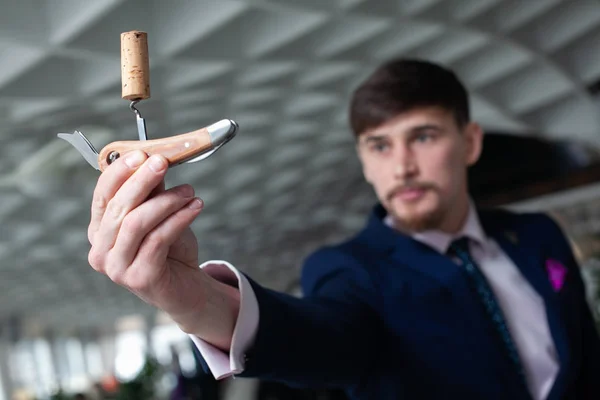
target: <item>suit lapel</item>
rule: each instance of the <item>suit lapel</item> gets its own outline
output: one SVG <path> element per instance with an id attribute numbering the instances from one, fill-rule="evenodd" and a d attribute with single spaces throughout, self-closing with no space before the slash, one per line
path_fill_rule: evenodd
<path id="1" fill-rule="evenodd" d="M 454 291 L 469 290 L 464 279 L 464 275 L 458 266 L 452 262 L 450 258 L 441 254 L 434 249 L 416 240 L 402 235 L 398 235 L 397 242 L 391 256 L 394 263 L 406 266 L 420 274 L 423 274 L 435 280 L 440 284 Z"/>
<path id="2" fill-rule="evenodd" d="M 514 263 L 522 274 L 542 298 L 544 302 L 550 329 L 560 361 L 561 373 L 569 369 L 570 358 L 567 333 L 565 329 L 565 319 L 557 297 L 553 290 L 545 269 L 546 258 L 540 245 L 528 235 L 511 226 L 500 226 L 488 223 L 483 227 L 495 240 Z"/>
<path id="3" fill-rule="evenodd" d="M 378 204 L 374 209 L 366 228 L 359 239 L 363 241 L 369 248 L 387 256 L 394 265 L 402 265 L 436 280 L 441 284 L 450 288 L 460 285 L 464 285 L 464 279 L 461 280 L 460 270 L 450 259 L 424 244 L 403 234 L 398 233 L 383 223 L 386 213 L 382 206 Z"/>
<path id="4" fill-rule="evenodd" d="M 499 232 L 493 232 L 491 235 L 501 247 L 504 252 L 510 257 L 520 271 L 539 294 L 545 299 L 553 295 L 552 290 L 547 276 L 544 270 L 544 260 L 540 249 L 520 242 L 520 236 L 514 231 L 503 231 Z"/>

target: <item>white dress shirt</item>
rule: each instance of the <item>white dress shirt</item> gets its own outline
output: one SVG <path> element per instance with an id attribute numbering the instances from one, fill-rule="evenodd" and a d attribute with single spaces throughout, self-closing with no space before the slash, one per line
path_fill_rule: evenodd
<path id="1" fill-rule="evenodd" d="M 546 312 L 543 300 L 523 276 L 516 266 L 495 241 L 485 235 L 472 203 L 467 220 L 462 230 L 457 235 L 451 235 L 438 231 L 427 231 L 413 235 L 414 239 L 422 242 L 444 255 L 453 240 L 463 236 L 469 237 L 471 254 L 488 281 L 503 311 L 507 324 L 520 356 L 530 391 L 535 400 L 546 399 L 551 389 L 559 369 L 558 358 L 546 317 Z M 251 346 L 258 328 L 260 312 L 255 295 L 247 279 L 230 264 L 224 261 L 210 261 L 201 265 L 210 276 L 226 273 L 237 278 L 240 291 L 241 306 L 233 337 L 231 351 L 228 355 L 194 336 L 192 338 L 217 380 L 243 372 L 245 350 Z M 391 226 L 391 219 L 385 219 L 385 223 Z"/>

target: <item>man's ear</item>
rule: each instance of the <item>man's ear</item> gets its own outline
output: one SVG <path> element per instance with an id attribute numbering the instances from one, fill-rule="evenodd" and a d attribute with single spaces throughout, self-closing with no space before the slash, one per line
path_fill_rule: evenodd
<path id="1" fill-rule="evenodd" d="M 481 155 L 483 147 L 483 139 L 484 133 L 480 125 L 472 122 L 466 126 L 464 131 L 466 147 L 465 156 L 465 161 L 467 166 L 471 166 L 475 164 L 479 159 Z"/>

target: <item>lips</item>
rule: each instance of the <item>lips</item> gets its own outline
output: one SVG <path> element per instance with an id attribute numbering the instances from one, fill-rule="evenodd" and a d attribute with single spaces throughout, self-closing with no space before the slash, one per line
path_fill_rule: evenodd
<path id="1" fill-rule="evenodd" d="M 398 190 L 393 193 L 391 197 L 393 199 L 397 199 L 404 202 L 412 202 L 417 201 L 423 197 L 426 192 L 426 188 L 407 188 Z"/>
<path id="2" fill-rule="evenodd" d="M 410 189 L 399 192 L 397 196 L 403 200 L 408 200 L 406 201 L 415 200 L 420 197 L 424 194 L 425 190 L 421 189 Z"/>

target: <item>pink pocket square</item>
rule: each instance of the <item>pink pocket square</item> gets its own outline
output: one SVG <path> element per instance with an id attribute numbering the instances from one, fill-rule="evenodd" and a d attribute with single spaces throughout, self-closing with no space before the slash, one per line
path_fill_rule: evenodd
<path id="1" fill-rule="evenodd" d="M 559 261 L 552 259 L 547 259 L 546 262 L 546 267 L 549 278 L 553 288 L 556 292 L 560 291 L 564 284 L 567 273 L 567 268 Z"/>

